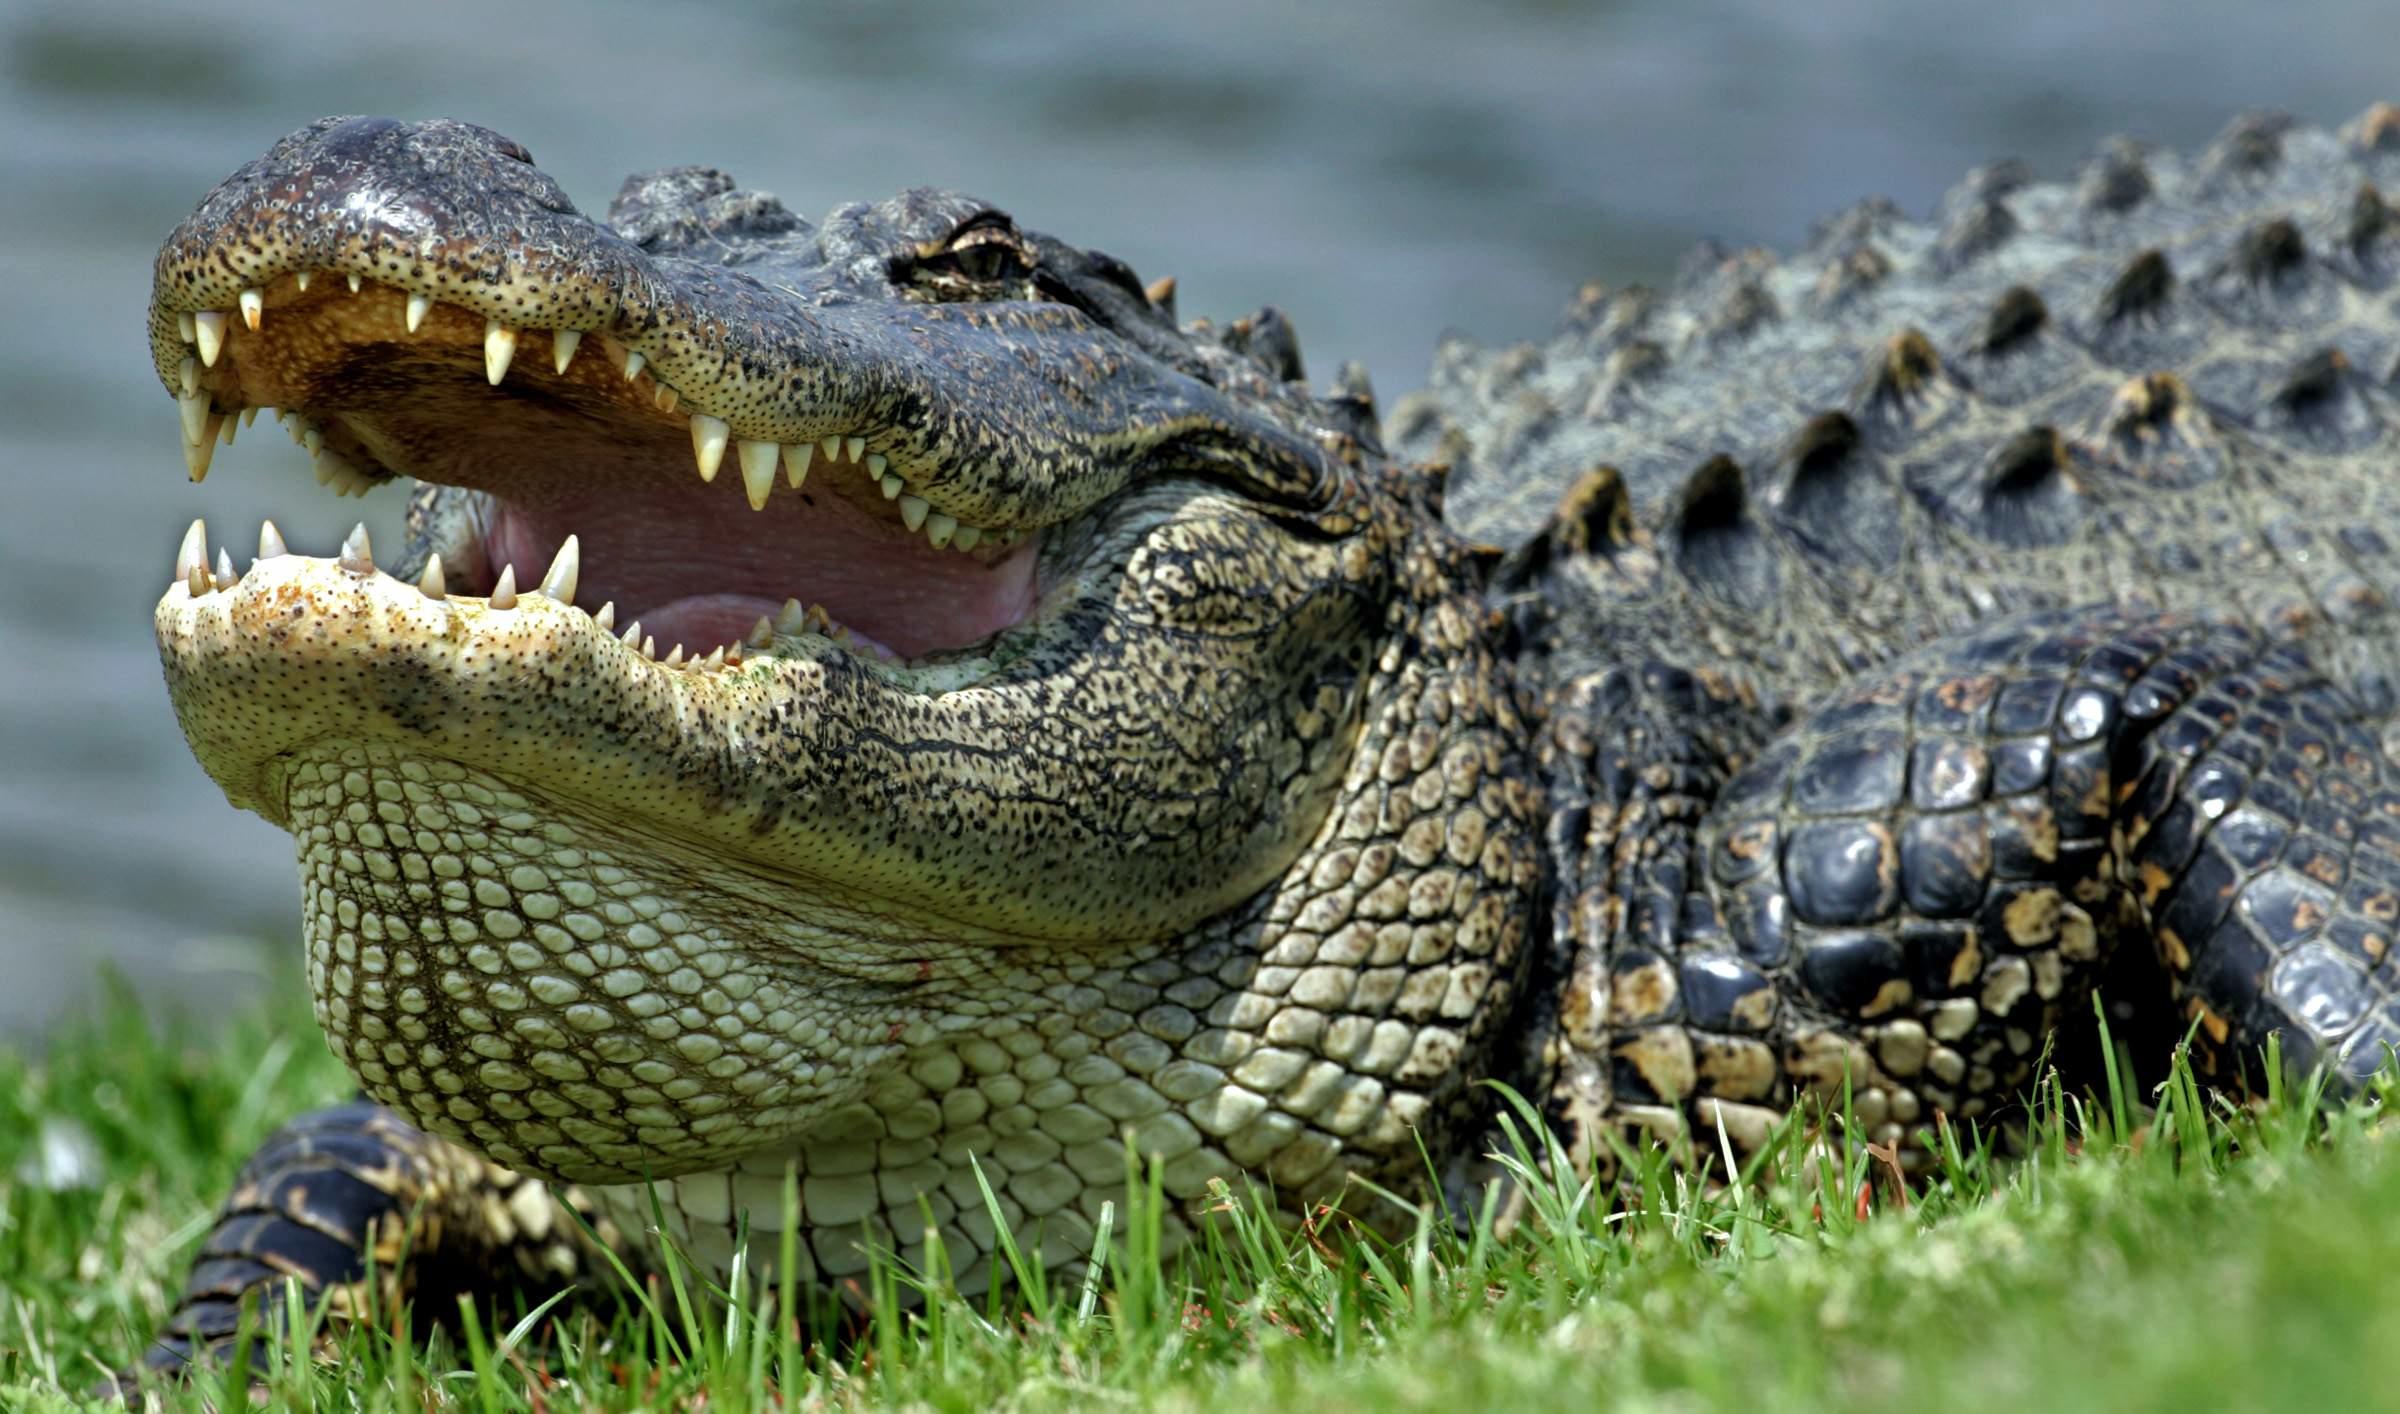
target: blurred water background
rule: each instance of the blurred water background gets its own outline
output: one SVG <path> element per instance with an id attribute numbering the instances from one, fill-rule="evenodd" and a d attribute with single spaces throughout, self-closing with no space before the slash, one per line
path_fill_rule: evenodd
<path id="1" fill-rule="evenodd" d="M 1292 315 L 1314 375 L 1363 358 L 1386 405 L 1417 384 L 1445 327 L 1497 342 L 1542 335 L 1579 282 L 1659 279 L 1695 238 L 1791 246 L 1831 208 L 1878 193 L 1921 215 L 1971 165 L 2012 154 L 2058 176 L 2117 130 L 2186 149 L 2207 142 L 2237 108 L 2265 105 L 2331 125 L 2400 90 L 2400 7 L 2391 0 L 2036 0 L 1967 6 L 1790 0 L 1302 0 L 782 4 L 581 0 L 222 0 L 206 5 L 0 2 L 0 697 L 0 1037 L 25 1037 L 94 1000 L 102 964 L 114 964 L 156 1002 L 210 1015 L 262 994 L 261 978 L 297 971 L 297 886 L 286 835 L 228 806 L 186 753 L 161 687 L 148 625 L 184 523 L 198 513 L 240 555 L 270 512 L 299 551 L 328 554 L 359 509 L 317 491 L 301 454 L 266 423 L 220 454 L 205 489 L 185 484 L 174 407 L 150 371 L 143 320 L 155 244 L 218 179 L 305 120 L 339 111 L 470 118 L 516 137 L 594 214 L 629 171 L 678 163 L 716 164 L 808 215 L 920 182 L 965 188 L 1054 234 L 1125 257 L 1145 277 L 1178 276 L 1182 312 L 1228 318 L 1272 302 Z M 377 536 L 395 535 L 401 496 L 387 489 L 365 503 Z"/>

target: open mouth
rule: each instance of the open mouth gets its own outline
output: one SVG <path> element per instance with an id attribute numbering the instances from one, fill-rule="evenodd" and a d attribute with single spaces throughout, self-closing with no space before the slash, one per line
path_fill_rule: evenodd
<path id="1" fill-rule="evenodd" d="M 967 524 L 923 496 L 904 428 L 861 425 L 790 443 L 737 438 L 725 419 L 690 405 L 625 341 L 571 328 L 524 328 L 354 273 L 289 271 L 242 289 L 235 308 L 174 314 L 186 351 L 179 370 L 185 453 L 195 481 L 205 475 L 213 448 L 270 407 L 312 458 L 318 483 L 352 494 L 403 474 L 453 489 L 419 505 L 427 560 L 406 567 L 428 596 L 486 596 L 496 609 L 533 590 L 589 609 L 598 625 L 670 666 L 724 663 L 781 636 L 818 634 L 876 659 L 915 660 L 971 647 L 1028 618 L 1037 604 L 1038 530 Z M 231 576 L 230 558 L 194 563 L 189 544 L 177 575 L 195 588 Z M 261 557 L 281 549 L 268 531 Z"/>

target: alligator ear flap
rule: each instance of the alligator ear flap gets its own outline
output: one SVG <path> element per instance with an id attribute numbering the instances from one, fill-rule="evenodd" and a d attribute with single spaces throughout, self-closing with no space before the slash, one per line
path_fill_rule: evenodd
<path id="1" fill-rule="evenodd" d="M 1730 457 L 1719 453 L 1694 471 L 1679 493 L 1668 518 L 1668 538 L 1687 577 L 1700 589 L 1746 608 L 1756 608 L 1772 601 L 1778 578 L 1774 547 L 1750 512 L 1744 470 Z"/>
<path id="2" fill-rule="evenodd" d="M 1288 317 L 1279 308 L 1268 306 L 1227 326 L 1222 340 L 1228 348 L 1247 354 L 1279 381 L 1296 381 L 1305 377 L 1297 334 Z"/>
<path id="3" fill-rule="evenodd" d="M 1614 466 L 1602 465 L 1585 472 L 1565 493 L 1542 528 L 1522 546 L 1499 560 L 1489 581 L 1497 591 L 1512 593 L 1534 589 L 1560 562 L 1586 555 L 1611 556 L 1634 545 L 1636 536 L 1633 512 L 1621 474 Z"/>
<path id="4" fill-rule="evenodd" d="M 1374 393 L 1365 366 L 1355 360 L 1343 363 L 1319 404 L 1329 422 L 1378 456 L 1383 453 L 1378 412 Z"/>

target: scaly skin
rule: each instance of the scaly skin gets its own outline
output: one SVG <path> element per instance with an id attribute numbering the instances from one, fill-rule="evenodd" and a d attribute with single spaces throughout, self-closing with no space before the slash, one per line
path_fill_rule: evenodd
<path id="1" fill-rule="evenodd" d="M 341 120 L 300 133 L 220 189 L 161 253 L 152 334 L 163 374 L 218 416 L 272 401 L 319 429 L 343 479 L 415 470 L 538 502 L 593 484 L 735 506 L 737 535 L 803 535 L 814 516 L 865 511 L 927 575 L 991 575 L 1038 555 L 1032 612 L 984 643 L 887 662 L 793 616 L 724 663 L 666 665 L 565 602 L 645 546 L 586 526 L 576 570 L 514 595 L 445 592 L 492 576 L 472 530 L 491 503 L 458 490 L 420 498 L 401 580 L 355 541 L 338 561 L 270 554 L 231 583 L 188 572 L 158 610 L 169 687 L 195 752 L 233 800 L 293 830 L 304 876 L 308 969 L 321 1025 L 368 1092 L 427 1136 L 582 1189 L 629 1234 L 650 1228 L 645 1180 L 657 1179 L 674 1234 L 703 1264 L 727 1261 L 739 1218 L 772 1231 L 787 1170 L 797 1176 L 810 1276 L 855 1273 L 877 1240 L 919 1256 L 929 1211 L 965 1284 L 979 1283 L 996 1241 L 969 1158 L 1058 1261 L 1082 1252 L 1101 1204 L 1123 1194 L 1127 1135 L 1182 1201 L 1244 1171 L 1271 1175 L 1294 1205 L 1365 1175 L 1404 1191 L 1422 1185 L 1421 1141 L 1449 1151 L 1510 1012 L 1540 881 L 1529 738 L 1459 541 L 1434 532 L 1417 483 L 1371 454 L 1355 399 L 1317 402 L 1286 381 L 1273 315 L 1219 336 L 1181 333 L 1116 264 L 989 220 L 1034 273 L 926 290 L 925 261 L 980 204 L 930 192 L 840 211 L 815 230 L 691 173 L 637 181 L 613 213 L 648 249 L 576 217 L 506 141 L 466 126 Z M 852 435 L 934 508 L 1016 543 L 968 558 L 909 546 L 851 450 L 805 485 L 757 514 L 692 474 L 693 415 L 723 417 L 737 441 Z M 564 374 L 530 352 L 488 384 L 480 334 L 491 317 L 585 328 Z M 180 340 L 179 313 L 239 306 L 244 288 L 264 294 L 258 330 L 235 326 L 212 364 Z M 535 445 L 572 469 L 575 485 L 526 488 Z M 682 253 L 753 232 L 737 273 Z M 434 551 L 448 566 L 442 594 L 406 583 Z M 640 383 L 620 376 L 623 349 L 648 356 Z M 407 293 L 437 295 L 408 333 Z"/>
<path id="2" fill-rule="evenodd" d="M 1672 293 L 1584 291 L 1548 345 L 1440 351 L 1430 388 L 1394 409 L 1395 451 L 1452 463 L 1451 521 L 1507 548 L 1494 597 L 1526 624 L 1516 670 L 1549 709 L 1541 747 L 1555 904 L 1557 1030 L 1548 1037 L 1553 1106 L 1581 1152 L 1605 1166 L 1608 1128 L 1713 1152 L 1719 1122 L 1743 1149 L 1797 1099 L 1851 1089 L 1859 1120 L 1915 1164 L 1932 1114 L 1982 1121 L 2013 1106 L 2055 1026 L 2089 1013 L 2089 989 L 2106 973 L 2119 1031 L 2162 1047 L 2192 1019 L 2229 1073 L 2279 1030 L 2285 1055 L 2354 1078 L 2400 1035 L 2388 954 L 2400 897 L 2386 812 L 2400 656 L 2400 476 L 2400 208 L 2400 110 L 2382 104 L 2337 134 L 2247 115 L 2193 160 L 2114 141 L 2071 183 L 2035 183 L 2013 163 L 1973 173 L 1923 226 L 1874 201 L 1826 221 L 1800 257 L 1699 251 Z M 2158 643 L 2191 641 L 2161 669 Z"/>
<path id="3" fill-rule="evenodd" d="M 2193 1015 L 2230 1084 L 2269 1035 L 2354 1077 L 2400 1029 L 2386 958 L 2400 903 L 2400 792 L 2384 745 L 2396 666 L 2392 399 L 2400 222 L 2372 183 L 2400 183 L 2400 113 L 2380 107 L 2337 136 L 2248 121 L 2192 168 L 2112 149 L 2074 189 L 1981 173 L 1933 233 L 1871 206 L 1829 224 L 1806 265 L 1712 256 L 1668 299 L 1588 297 L 1549 350 L 1446 350 L 1386 459 L 1360 379 L 1312 399 L 1281 317 L 1176 327 L 1170 291 L 950 194 L 917 192 L 808 223 L 697 168 L 634 179 L 603 226 L 582 219 L 512 142 L 462 124 L 327 120 L 289 138 L 216 191 L 161 250 L 150 334 L 194 463 L 241 406 L 294 409 L 325 443 L 319 471 L 339 489 L 423 477 L 397 579 L 356 539 L 335 561 L 268 553 L 238 577 L 191 544 L 157 616 L 169 687 L 193 750 L 233 801 L 294 831 L 319 1022 L 380 1109 L 347 1203 L 393 1210 L 542 1177 L 640 1235 L 654 1178 L 675 1240 L 721 1268 L 741 1215 L 769 1230 L 791 1173 L 812 1276 L 857 1272 L 870 1241 L 919 1257 L 927 1213 L 972 1285 L 995 1251 L 968 1158 L 1055 1260 L 1074 1260 L 1133 1143 L 1181 1200 L 1248 1173 L 1297 1208 L 1362 1177 L 1417 1192 L 1425 1154 L 1469 1175 L 1497 1078 L 1546 1098 L 1584 1165 L 1607 1169 L 1615 1135 L 1755 1148 L 1775 1119 L 1851 1090 L 1859 1122 L 1916 1156 L 1932 1114 L 1995 1115 L 2109 967 L 2132 979 L 2137 1021 Z M 703 663 L 661 662 L 580 606 L 658 575 L 743 575 L 834 523 L 906 574 L 830 607 L 860 638 L 794 611 Z M 229 1247 L 329 1287 L 357 1274 L 254 1223 Z M 230 1308 L 220 1279 L 177 1350 L 218 1339 Z M 548 555 L 581 534 L 533 589 L 496 563 Z M 585 331 L 553 372 L 537 330 Z M 774 477 L 819 447 L 806 498 Z"/>

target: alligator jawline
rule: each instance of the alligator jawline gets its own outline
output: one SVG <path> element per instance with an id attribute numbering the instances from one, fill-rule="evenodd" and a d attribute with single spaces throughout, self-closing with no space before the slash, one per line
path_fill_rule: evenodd
<path id="1" fill-rule="evenodd" d="M 877 451 L 871 427 L 792 447 L 732 441 L 719 420 L 691 409 L 612 339 L 517 333 L 450 304 L 411 304 L 405 291 L 367 281 L 350 293 L 330 277 L 307 290 L 289 276 L 262 288 L 255 330 L 227 320 L 217 358 L 186 371 L 202 400 L 277 408 L 315 460 L 319 481 L 349 493 L 401 474 L 483 492 L 477 514 L 436 545 L 446 590 L 488 596 L 506 571 L 521 589 L 575 537 L 579 601 L 614 606 L 610 619 L 667 655 L 677 646 L 695 658 L 740 642 L 760 620 L 825 628 L 885 658 L 912 658 L 970 647 L 1028 618 L 1037 602 L 1038 533 L 962 526 L 909 491 L 906 473 Z"/>

